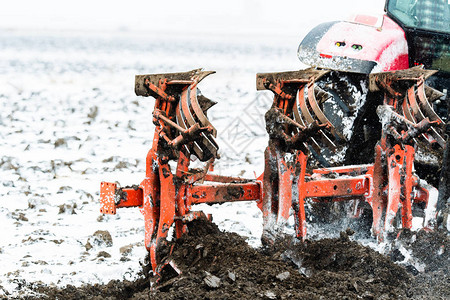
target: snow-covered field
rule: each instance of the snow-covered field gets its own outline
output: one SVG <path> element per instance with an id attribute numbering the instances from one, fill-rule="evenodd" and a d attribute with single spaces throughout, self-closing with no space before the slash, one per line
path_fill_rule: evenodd
<path id="1" fill-rule="evenodd" d="M 209 118 L 218 131 L 221 159 L 216 162 L 215 173 L 253 178 L 263 171 L 263 152 L 267 142 L 263 117 L 272 100 L 271 92 L 256 92 L 255 73 L 303 69 L 295 54 L 301 39 L 315 24 L 331 18 L 342 19 L 350 12 L 382 5 L 382 1 L 322 1 L 309 3 L 282 1 L 275 7 L 271 1 L 234 1 L 229 5 L 214 5 L 205 0 L 196 2 L 197 6 L 185 1 L 177 0 L 171 15 L 149 13 L 155 11 L 167 12 L 163 4 L 136 0 L 124 7 L 107 1 L 80 1 L 72 4 L 49 0 L 33 1 L 17 0 L 0 11 L 0 224 L 2 235 L 0 242 L 0 297 L 26 295 L 25 282 L 40 282 L 56 286 L 104 283 L 112 279 L 134 279 L 146 254 L 144 244 L 144 222 L 138 208 L 120 209 L 116 216 L 102 216 L 99 211 L 99 190 L 101 181 L 120 182 L 123 186 L 140 183 L 144 175 L 145 157 L 150 147 L 154 129 L 150 118 L 153 108 L 153 98 L 136 97 L 134 93 L 134 74 L 178 72 L 199 68 L 218 71 L 200 83 L 201 93 L 219 103 L 208 111 Z M 238 203 L 198 207 L 211 215 L 219 227 L 248 237 L 250 245 L 258 245 L 262 227 L 261 214 L 254 203 Z M 97 231 L 109 231 L 113 244 L 105 243 L 95 235 Z"/>
<path id="2" fill-rule="evenodd" d="M 263 153 L 267 140 L 262 118 L 271 101 L 271 93 L 255 91 L 255 73 L 298 69 L 302 67 L 296 57 L 296 49 L 300 37 L 241 37 L 232 42 L 223 42 L 220 37 L 165 36 L 138 34 L 104 34 L 4 31 L 0 33 L 0 181 L 0 225 L 2 232 L 0 243 L 0 296 L 22 294 L 24 281 L 58 285 L 107 282 L 112 279 L 134 278 L 145 255 L 143 219 L 138 209 L 121 209 L 116 216 L 101 216 L 99 209 L 99 187 L 101 181 L 118 181 L 123 185 L 137 184 L 143 179 L 146 154 L 150 147 L 154 129 L 150 117 L 153 107 L 153 98 L 136 97 L 134 93 L 134 74 L 186 71 L 200 67 L 218 72 L 204 80 L 200 86 L 203 94 L 219 103 L 209 111 L 210 120 L 218 130 L 222 157 L 215 166 L 215 173 L 253 178 L 263 170 Z M 201 207 L 206 213 L 212 213 L 215 221 L 221 228 L 238 232 L 248 237 L 251 244 L 258 244 L 261 231 L 261 214 L 254 203 Z M 93 234 L 99 230 L 107 230 L 112 236 L 112 247 L 100 242 Z"/>

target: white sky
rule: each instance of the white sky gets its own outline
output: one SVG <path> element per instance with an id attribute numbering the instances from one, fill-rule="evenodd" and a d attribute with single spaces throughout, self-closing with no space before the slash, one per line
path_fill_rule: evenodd
<path id="1" fill-rule="evenodd" d="M 35 30 L 47 29 L 56 30 L 114 31 L 118 29 L 125 29 L 130 31 L 189 32 L 195 33 L 212 32 L 227 34 L 277 32 L 287 35 L 298 35 L 299 27 L 309 24 L 313 26 L 328 20 L 342 19 L 352 13 L 383 12 L 384 0 L 280 0 L 276 1 L 264 0 L 227 0 L 223 1 L 211 0 L 171 0 L 167 1 L 141 0 L 116 1 L 112 0 L 77 0 L 73 1 L 53 0 L 10 0 L 2 2 L 0 9 L 0 29 L 12 30 L 16 29 Z"/>

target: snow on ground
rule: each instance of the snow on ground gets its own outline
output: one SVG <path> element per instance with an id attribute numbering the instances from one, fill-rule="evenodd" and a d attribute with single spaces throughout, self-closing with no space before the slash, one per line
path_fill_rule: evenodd
<path id="1" fill-rule="evenodd" d="M 24 294 L 23 282 L 39 282 L 54 285 L 105 283 L 112 279 L 134 279 L 145 256 L 143 218 L 137 208 L 120 209 L 116 216 L 102 216 L 99 211 L 99 190 L 101 181 L 120 182 L 122 186 L 140 183 L 144 175 L 145 157 L 150 147 L 154 129 L 150 118 L 153 108 L 153 98 L 136 97 L 134 93 L 134 75 L 139 74 L 187 71 L 198 67 L 218 71 L 200 83 L 201 93 L 219 103 L 208 111 L 209 118 L 218 131 L 221 159 L 216 162 L 214 173 L 254 178 L 263 171 L 263 153 L 267 140 L 263 116 L 272 100 L 270 92 L 256 92 L 255 73 L 294 70 L 304 68 L 297 59 L 296 52 L 301 37 L 316 24 L 332 15 L 338 15 L 350 5 L 337 4 L 322 12 L 297 18 L 302 9 L 285 10 L 285 5 L 275 8 L 252 1 L 243 15 L 253 12 L 247 19 L 209 8 L 208 26 L 200 27 L 207 22 L 200 18 L 193 20 L 198 25 L 182 28 L 162 15 L 155 15 L 151 26 L 159 25 L 165 34 L 131 31 L 141 27 L 148 16 L 148 9 L 142 9 L 137 19 L 135 9 L 124 11 L 116 6 L 118 15 L 110 15 L 118 31 L 110 31 L 110 23 L 100 23 L 106 15 L 99 15 L 99 28 L 91 23 L 92 17 L 80 18 L 81 10 L 65 17 L 66 6 L 58 12 L 57 0 L 40 2 L 39 8 L 48 4 L 55 11 L 47 10 L 45 15 L 19 0 L 15 14 L 0 11 L 0 28 L 21 28 L 25 30 L 0 30 L 0 225 L 3 230 L 0 242 L 0 297 Z M 258 245 L 262 227 L 262 216 L 254 203 L 228 203 L 221 205 L 199 205 L 198 208 L 211 215 L 220 228 L 247 236 L 250 245 Z M 98 231 L 109 231 L 113 244 L 103 243 L 93 235 Z M 73 29 L 74 27 L 85 31 L 51 31 L 47 28 Z M 210 32 L 204 35 L 183 35 L 179 33 L 196 32 Z M 191 16 L 180 15 L 181 20 L 192 20 Z M 97 30 L 109 29 L 107 33 L 91 31 L 93 27 Z M 317 11 L 299 4 L 304 11 Z M 120 20 L 128 24 L 128 28 L 121 27 Z M 309 228 L 313 236 L 316 228 Z M 246 32 L 241 28 L 254 28 Z"/>
<path id="2" fill-rule="evenodd" d="M 17 31 L 0 32 L 0 148 L 0 225 L 3 229 L 0 244 L 0 296 L 19 292 L 24 281 L 59 285 L 107 282 L 112 279 L 134 278 L 145 256 L 143 218 L 137 208 L 120 209 L 116 216 L 101 216 L 99 209 L 99 189 L 101 181 L 119 181 L 123 186 L 140 183 L 144 175 L 146 153 L 150 147 L 154 129 L 150 117 L 153 107 L 153 99 L 134 96 L 134 74 L 186 71 L 199 67 L 218 71 L 199 84 L 203 94 L 219 103 L 209 111 L 210 120 L 219 131 L 218 141 L 222 157 L 215 166 L 215 173 L 253 178 L 263 170 L 263 151 L 267 142 L 262 116 L 272 101 L 269 92 L 256 92 L 254 75 L 258 72 L 293 70 L 302 68 L 295 56 L 298 39 L 274 37 L 263 39 L 243 38 L 232 43 L 223 43 L 220 38 L 146 35 L 106 35 L 67 33 L 30 33 Z M 258 244 L 262 226 L 261 214 L 254 203 L 237 203 L 218 206 L 200 206 L 207 213 L 212 213 L 215 221 L 221 228 L 237 232 L 248 237 L 251 244 Z M 98 242 L 93 235 L 97 230 L 107 230 L 112 236 L 112 246 Z M 125 246 L 132 250 L 121 253 L 120 248 Z"/>

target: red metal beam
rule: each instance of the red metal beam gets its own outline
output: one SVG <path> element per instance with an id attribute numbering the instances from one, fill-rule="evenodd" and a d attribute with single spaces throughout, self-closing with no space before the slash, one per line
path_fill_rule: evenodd
<path id="1" fill-rule="evenodd" d="M 241 183 L 202 185 L 196 185 L 187 188 L 187 202 L 191 204 L 208 203 L 219 203 L 239 201 L 251 201 L 260 199 L 261 195 L 261 188 L 259 183 L 255 182 L 249 183 Z"/>
<path id="2" fill-rule="evenodd" d="M 356 176 L 358 177 L 332 179 L 326 178 L 305 182 L 305 198 L 318 197 L 331 197 L 354 196 L 362 196 L 367 193 L 370 185 L 369 182 L 369 178 L 366 176 Z"/>
<path id="3" fill-rule="evenodd" d="M 116 208 L 127 207 L 134 207 L 143 205 L 143 192 L 142 188 L 138 187 L 134 188 L 121 188 L 117 189 L 117 183 L 102 182 L 100 190 L 100 201 L 101 205 L 100 212 L 106 214 L 116 214 Z"/>
<path id="4" fill-rule="evenodd" d="M 120 201 L 116 206 L 117 208 L 124 207 L 139 207 L 143 205 L 143 191 L 142 189 L 138 187 L 139 188 L 126 188 L 120 189 L 121 193 L 120 194 L 121 196 Z"/>

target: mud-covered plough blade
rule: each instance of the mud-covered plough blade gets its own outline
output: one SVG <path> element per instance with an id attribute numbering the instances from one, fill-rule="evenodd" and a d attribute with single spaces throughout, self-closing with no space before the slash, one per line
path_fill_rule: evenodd
<path id="1" fill-rule="evenodd" d="M 265 154 L 264 172 L 257 179 L 251 180 L 210 174 L 214 161 L 218 156 L 218 146 L 215 140 L 217 132 L 207 117 L 207 110 L 216 103 L 201 95 L 197 85 L 202 79 L 214 72 L 199 69 L 188 72 L 136 76 L 135 90 L 137 95 L 155 97 L 153 122 L 156 126 L 152 146 L 147 155 L 145 179 L 138 185 L 122 188 L 115 183 L 101 182 L 100 198 L 102 213 L 115 214 L 118 207 L 140 207 L 145 221 L 145 245 L 149 251 L 153 274 L 159 277 L 163 267 L 171 266 L 177 273 L 181 272 L 170 258 L 171 250 L 167 241 L 169 229 L 174 228 L 175 237 L 179 238 L 188 231 L 186 223 L 198 218 L 207 218 L 202 212 L 192 210 L 193 205 L 201 203 L 218 203 L 238 201 L 255 201 L 263 213 L 263 226 L 262 243 L 268 245 L 273 244 L 282 233 L 289 217 L 294 216 L 296 235 L 299 239 L 305 239 L 307 232 L 307 222 L 305 206 L 306 201 L 321 203 L 349 201 L 353 204 L 353 216 L 360 216 L 364 202 L 370 207 L 372 215 L 372 232 L 380 241 L 395 227 L 412 228 L 412 212 L 415 205 L 421 202 L 426 208 L 427 214 L 424 226 L 432 226 L 436 215 L 436 189 L 422 182 L 414 172 L 415 143 L 419 138 L 442 147 L 442 122 L 432 109 L 426 97 L 433 94 L 425 88 L 423 81 L 432 72 L 415 68 L 400 72 L 382 73 L 370 75 L 370 92 L 384 94 L 384 102 L 378 109 L 382 126 L 381 138 L 375 147 L 373 162 L 369 164 L 310 169 L 308 163 L 311 153 L 325 147 L 332 150 L 345 139 L 324 113 L 322 104 L 330 96 L 315 84 L 330 71 L 310 68 L 305 70 L 277 73 L 257 73 L 256 84 L 258 90 L 271 90 L 274 96 L 272 105 L 265 116 L 269 139 Z M 203 169 L 189 170 L 190 159 L 194 156 L 204 163 Z M 175 170 L 169 164 L 170 160 L 176 162 Z M 394 224 L 398 216 L 401 224 Z"/>
<path id="2" fill-rule="evenodd" d="M 415 130 L 424 131 L 419 134 L 415 134 L 414 138 L 418 139 L 427 144 L 435 145 L 441 148 L 445 148 L 445 140 L 443 136 L 443 129 L 444 123 L 434 110 L 432 106 L 431 102 L 441 97 L 442 93 L 425 85 L 425 80 L 437 72 L 433 70 L 426 70 L 419 67 L 392 72 L 373 74 L 370 77 L 370 89 L 374 91 L 381 89 L 385 91 L 385 103 L 393 108 L 404 119 L 400 121 L 397 116 L 397 122 L 391 118 L 387 123 L 391 124 L 395 121 L 397 128 L 402 123 L 407 126 L 410 133 Z M 391 113 L 385 114 L 385 109 L 379 117 L 382 122 L 386 120 L 386 117 L 392 117 Z M 400 91 L 396 91 L 395 88 L 400 86 Z M 427 94 L 431 98 L 429 100 Z"/>
<path id="3" fill-rule="evenodd" d="M 189 72 L 146 75 L 137 75 L 135 78 L 135 93 L 139 96 L 152 96 L 156 98 L 155 108 L 153 115 L 153 123 L 159 123 L 161 131 L 158 133 L 169 145 L 172 150 L 177 150 L 184 146 L 202 161 L 206 161 L 217 156 L 218 147 L 214 138 L 217 134 L 216 130 L 211 124 L 206 116 L 206 111 L 216 103 L 205 97 L 200 94 L 197 86 L 199 82 L 207 76 L 216 72 L 213 71 L 204 71 L 197 69 Z M 189 142 L 195 138 L 194 144 Z"/>
<path id="4" fill-rule="evenodd" d="M 305 201 L 310 200 L 314 202 L 347 201 L 358 199 L 369 204 L 372 210 L 372 232 L 380 241 L 392 230 L 395 217 L 401 215 L 401 228 L 412 228 L 412 205 L 424 202 L 428 213 L 426 226 L 432 224 L 436 215 L 435 206 L 435 199 L 431 199 L 428 207 L 429 195 L 436 195 L 435 188 L 421 186 L 419 179 L 413 173 L 415 151 L 413 146 L 415 138 L 426 135 L 432 136 L 439 146 L 442 146 L 441 128 L 443 124 L 434 112 L 425 97 L 423 80 L 434 72 L 417 68 L 403 71 L 374 74 L 370 77 L 372 91 L 384 94 L 384 104 L 379 107 L 380 117 L 383 126 L 382 137 L 375 149 L 374 163 L 369 165 L 315 169 L 311 175 L 306 175 L 307 159 L 311 150 L 326 147 L 331 150 L 344 139 L 326 117 L 316 96 L 317 90 L 314 85 L 328 71 L 311 69 L 295 72 L 291 72 L 257 75 L 257 88 L 271 90 L 275 95 L 273 104 L 266 116 L 266 122 L 270 139 L 266 154 L 263 190 L 262 208 L 264 221 L 263 241 L 272 243 L 287 221 L 290 207 L 294 209 L 298 238 L 306 238 Z M 408 120 L 401 111 L 401 96 L 413 88 L 417 89 L 417 97 L 428 103 L 420 105 L 425 112 L 420 122 Z M 285 153 L 294 153 L 294 160 L 285 161 Z"/>
<path id="5" fill-rule="evenodd" d="M 153 122 L 156 126 L 152 147 L 146 157 L 146 176 L 140 184 L 129 188 L 121 188 L 115 183 L 101 182 L 101 213 L 116 214 L 116 208 L 138 206 L 145 219 L 145 245 L 149 252 L 154 275 L 159 276 L 163 267 L 171 266 L 176 269 L 173 263 L 161 257 L 162 250 L 166 244 L 170 228 L 174 226 L 177 239 L 187 231 L 186 223 L 198 218 L 208 218 L 204 213 L 190 210 L 192 205 L 202 203 L 219 203 L 233 201 L 253 201 L 261 199 L 261 183 L 255 180 L 251 181 L 239 178 L 207 174 L 213 165 L 214 159 L 218 157 L 218 146 L 215 140 L 217 132 L 207 117 L 207 110 L 216 103 L 201 95 L 197 84 L 204 78 L 214 72 L 197 69 L 189 72 L 145 75 L 138 75 L 135 79 L 135 91 L 137 95 L 155 97 L 153 116 Z M 190 159 L 193 155 L 205 164 L 203 170 L 189 170 Z M 176 169 L 172 171 L 169 165 L 169 161 L 177 161 Z"/>

